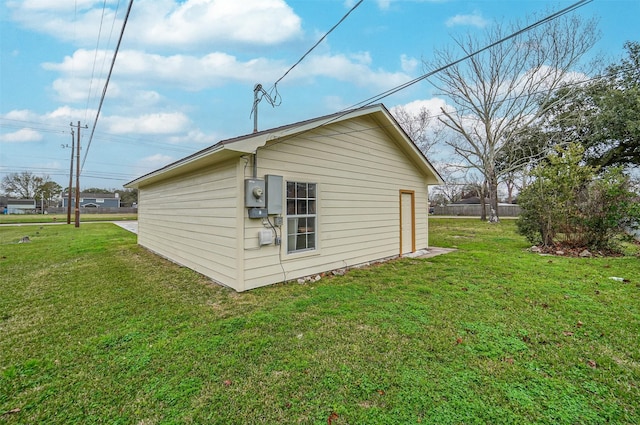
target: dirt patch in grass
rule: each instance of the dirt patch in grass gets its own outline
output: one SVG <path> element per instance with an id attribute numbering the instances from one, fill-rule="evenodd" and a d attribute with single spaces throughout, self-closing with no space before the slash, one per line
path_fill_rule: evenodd
<path id="1" fill-rule="evenodd" d="M 591 250 L 587 247 L 579 247 L 556 245 L 558 246 L 545 246 L 539 245 L 537 246 L 532 246 L 529 251 L 541 254 L 577 258 L 587 258 L 596 257 L 600 258 L 611 257 L 623 257 L 624 255 L 622 252 L 614 250 Z"/>

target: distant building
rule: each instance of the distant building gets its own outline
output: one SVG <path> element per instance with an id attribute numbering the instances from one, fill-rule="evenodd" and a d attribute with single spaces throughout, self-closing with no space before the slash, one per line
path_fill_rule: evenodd
<path id="1" fill-rule="evenodd" d="M 476 196 L 472 196 L 472 197 L 465 198 L 460 200 L 456 202 L 453 203 L 455 204 L 481 204 L 481 198 Z M 489 198 L 485 198 L 485 204 L 490 204 L 490 200 Z"/>
<path id="2" fill-rule="evenodd" d="M 79 206 L 82 208 L 120 208 L 120 199 L 118 193 L 112 194 L 81 193 L 79 199 Z M 68 194 L 63 194 L 62 207 L 66 208 L 68 204 Z M 75 207 L 75 194 L 72 194 L 71 201 L 71 206 Z"/>
<path id="3" fill-rule="evenodd" d="M 34 213 L 36 210 L 36 199 L 16 199 L 6 198 L 6 204 L 1 211 L 5 214 L 21 214 Z"/>

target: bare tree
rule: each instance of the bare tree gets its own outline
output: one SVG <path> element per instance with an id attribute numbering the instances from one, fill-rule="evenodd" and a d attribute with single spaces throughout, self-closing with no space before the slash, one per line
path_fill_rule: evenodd
<path id="1" fill-rule="evenodd" d="M 462 197 L 465 183 L 463 173 L 461 173 L 460 167 L 453 164 L 435 164 L 437 169 L 444 182 L 444 184 L 436 186 L 429 190 L 432 201 L 448 204 L 459 201 Z"/>
<path id="2" fill-rule="evenodd" d="M 6 195 L 26 199 L 35 198 L 39 188 L 44 184 L 51 181 L 49 175 L 38 176 L 28 171 L 24 171 L 19 173 L 11 173 L 4 176 L 0 185 Z"/>
<path id="3" fill-rule="evenodd" d="M 425 106 L 421 107 L 417 113 L 413 113 L 409 111 L 403 106 L 397 106 L 390 110 L 402 128 L 426 157 L 430 153 L 434 153 L 433 149 L 438 140 L 438 126 L 433 126 L 433 118 Z"/>
<path id="4" fill-rule="evenodd" d="M 505 185 L 507 189 L 507 203 L 512 204 L 514 198 L 513 193 L 516 186 L 516 180 L 518 176 L 517 171 L 513 170 L 503 175 L 502 180 Z"/>
<path id="5" fill-rule="evenodd" d="M 578 65 L 581 58 L 599 39 L 595 20 L 583 20 L 579 17 L 565 15 L 501 43 L 458 64 L 451 66 L 436 74 L 430 82 L 453 103 L 455 110 L 442 110 L 441 122 L 456 135 L 446 141 L 471 168 L 475 168 L 482 173 L 488 184 L 491 213 L 489 221 L 498 222 L 498 182 L 502 176 L 519 167 L 532 156 L 541 152 L 513 156 L 515 163 L 497 165 L 502 151 L 507 149 L 514 150 L 522 132 L 545 112 L 540 106 L 553 95 L 557 88 L 570 79 L 572 69 Z M 470 36 L 453 39 L 463 53 L 456 53 L 451 49 L 436 51 L 434 61 L 424 65 L 434 70 L 455 62 L 459 57 L 472 54 L 516 31 L 516 24 L 505 28 L 501 25 L 496 25 L 485 32 L 481 39 Z"/>
<path id="6" fill-rule="evenodd" d="M 465 186 L 464 186 L 466 193 L 471 192 L 478 197 L 480 204 L 480 218 L 483 222 L 487 220 L 486 213 L 486 200 L 488 193 L 487 181 L 482 174 L 478 175 L 478 173 L 468 172 L 465 176 Z"/>

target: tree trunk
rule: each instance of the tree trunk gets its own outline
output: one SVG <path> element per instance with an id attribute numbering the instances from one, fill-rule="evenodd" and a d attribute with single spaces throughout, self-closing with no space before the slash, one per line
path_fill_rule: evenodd
<path id="1" fill-rule="evenodd" d="M 514 203 L 513 202 L 513 190 L 515 185 L 514 178 L 511 178 L 507 179 L 506 183 L 508 194 L 508 198 L 507 202 L 510 204 Z"/>
<path id="2" fill-rule="evenodd" d="M 485 201 L 487 192 L 487 181 L 485 180 L 480 187 L 478 195 L 479 195 L 481 208 L 481 218 L 480 216 L 481 221 L 485 221 L 487 220 L 486 211 L 486 205 Z"/>
<path id="3" fill-rule="evenodd" d="M 489 187 L 490 211 L 490 216 L 488 221 L 491 223 L 496 223 L 500 221 L 498 214 L 498 186 L 497 177 L 495 171 L 491 170 L 488 181 Z"/>

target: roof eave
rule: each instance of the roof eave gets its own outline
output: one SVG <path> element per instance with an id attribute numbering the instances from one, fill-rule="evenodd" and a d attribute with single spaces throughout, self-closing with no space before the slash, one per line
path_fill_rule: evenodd
<path id="1" fill-rule="evenodd" d="M 140 177 L 125 184 L 125 188 L 137 189 L 141 186 L 147 185 L 170 177 L 177 174 L 181 174 L 184 170 L 210 162 L 218 162 L 229 157 L 255 153 L 257 149 L 263 146 L 270 140 L 279 139 L 316 128 L 333 122 L 371 113 L 370 107 L 341 114 L 336 114 L 323 118 L 310 120 L 300 125 L 293 125 L 258 133 L 254 135 L 243 136 L 237 140 L 224 141 L 195 153 L 189 156 Z"/>
<path id="2" fill-rule="evenodd" d="M 171 177 L 176 175 L 181 174 L 190 169 L 216 163 L 232 157 L 238 157 L 248 153 L 235 146 L 232 147 L 223 145 L 215 145 L 210 147 L 144 175 L 125 184 L 124 188 L 137 189 L 141 186 L 145 186 Z"/>

